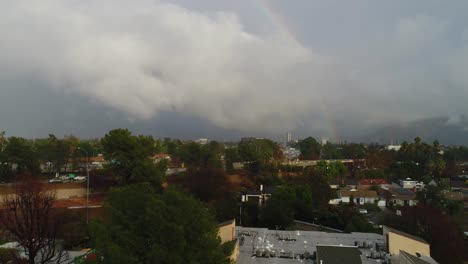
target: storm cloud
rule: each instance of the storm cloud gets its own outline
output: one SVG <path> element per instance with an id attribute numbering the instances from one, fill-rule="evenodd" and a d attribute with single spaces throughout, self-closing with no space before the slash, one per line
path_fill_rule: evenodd
<path id="1" fill-rule="evenodd" d="M 356 14 L 349 13 L 350 24 L 341 24 L 356 35 L 343 32 L 332 35 L 337 25 L 306 26 L 308 22 L 316 23 L 317 18 L 310 18 L 293 13 L 303 5 L 305 10 L 313 4 L 300 1 L 289 12 L 283 1 L 276 6 L 297 25 L 299 36 L 295 37 L 270 24 L 268 30 L 256 30 L 252 25 L 265 23 L 265 18 L 245 15 L 236 10 L 203 10 L 190 8 L 193 3 L 182 2 L 105 0 L 99 1 L 19 1 L 0 1 L 0 93 L 4 101 L 16 86 L 6 85 L 6 79 L 27 80 L 30 89 L 44 89 L 58 97 L 73 97 L 110 110 L 122 113 L 130 120 L 141 122 L 152 120 L 167 112 L 193 116 L 224 129 L 260 133 L 281 133 L 295 129 L 328 131 L 330 126 L 348 133 L 391 123 L 407 122 L 439 116 L 455 117 L 468 113 L 468 106 L 465 102 L 468 95 L 468 21 L 457 10 L 467 5 L 454 1 L 444 5 L 453 4 L 452 9 L 432 9 L 404 12 L 393 9 L 384 10 L 370 6 L 358 11 L 366 14 L 360 23 L 352 23 Z M 339 9 L 311 0 L 331 14 Z M 380 21 L 367 14 L 392 13 Z M 404 1 L 395 1 L 395 7 L 404 5 Z M 369 24 L 374 19 L 378 27 Z"/>

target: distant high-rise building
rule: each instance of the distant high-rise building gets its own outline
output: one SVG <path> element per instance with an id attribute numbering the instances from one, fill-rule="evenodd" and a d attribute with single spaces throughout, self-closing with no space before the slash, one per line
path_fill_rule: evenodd
<path id="1" fill-rule="evenodd" d="M 204 145 L 208 143 L 209 141 L 209 140 L 205 138 L 201 138 L 195 141 L 195 142 L 199 144 Z"/>
<path id="2" fill-rule="evenodd" d="M 291 142 L 292 140 L 292 135 L 289 131 L 287 134 L 287 143 Z"/>
<path id="3" fill-rule="evenodd" d="M 321 141 L 321 145 L 325 145 L 329 142 L 329 138 L 327 137 L 322 137 Z"/>

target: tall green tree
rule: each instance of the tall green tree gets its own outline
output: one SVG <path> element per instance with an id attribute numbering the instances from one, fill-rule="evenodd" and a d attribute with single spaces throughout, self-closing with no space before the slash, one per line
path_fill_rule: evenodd
<path id="1" fill-rule="evenodd" d="M 329 179 L 334 178 L 338 178 L 338 179 L 344 176 L 347 170 L 343 163 L 339 161 L 334 162 L 320 161 L 313 167 L 313 169 L 316 173 L 324 176 Z"/>
<path id="2" fill-rule="evenodd" d="M 161 172 L 156 165 L 151 162 L 149 158 L 154 152 L 154 139 L 150 136 L 135 136 L 127 129 L 116 129 L 108 132 L 101 140 L 105 158 L 110 161 L 110 166 L 121 181 L 121 183 L 134 183 L 144 181 L 151 181 L 157 185 L 162 181 L 161 175 L 165 172 Z"/>
<path id="3" fill-rule="evenodd" d="M 190 167 L 210 167 L 221 168 L 222 166 L 221 158 L 224 154 L 224 144 L 214 141 L 212 141 L 205 145 L 201 145 L 197 143 L 193 142 L 187 144 L 181 145 L 179 154 L 181 161 Z"/>
<path id="4" fill-rule="evenodd" d="M 106 216 L 103 222 L 98 222 L 93 225 L 92 232 L 97 251 L 102 257 L 100 263 L 125 264 L 141 264 L 163 263 L 171 264 L 200 263 L 216 264 L 229 263 L 228 258 L 223 252 L 218 233 L 217 225 L 209 211 L 199 202 L 186 194 L 173 190 L 166 190 L 160 195 L 148 184 L 143 183 L 114 189 L 108 194 L 104 206 Z"/>
<path id="5" fill-rule="evenodd" d="M 278 228 L 285 229 L 293 224 L 293 222 L 295 215 L 294 205 L 296 201 L 296 196 L 295 191 L 291 188 L 280 188 L 274 192 L 270 198 L 266 201 L 263 207 L 260 212 L 260 222 L 262 226 L 272 229 Z"/>
<path id="6" fill-rule="evenodd" d="M 4 148 L 5 162 L 12 168 L 14 168 L 15 172 L 19 174 L 28 173 L 34 174 L 39 172 L 39 162 L 35 151 L 31 142 L 23 138 L 17 137 L 10 137 L 7 143 Z"/>
<path id="7" fill-rule="evenodd" d="M 313 160 L 318 159 L 320 158 L 320 154 L 321 146 L 313 137 L 308 137 L 304 139 L 300 141 L 299 141 L 298 145 L 301 152 L 301 155 L 303 159 L 308 160 Z"/>
<path id="8" fill-rule="evenodd" d="M 49 172 L 58 172 L 67 164 L 70 152 L 70 146 L 69 142 L 68 142 L 63 139 L 59 139 L 51 133 L 47 139 L 39 140 L 35 140 L 35 147 L 37 151 L 38 157 L 42 162 L 48 164 Z"/>
<path id="9" fill-rule="evenodd" d="M 260 172 L 263 167 L 271 160 L 273 159 L 275 151 L 275 145 L 276 143 L 268 139 L 253 139 L 249 140 L 244 140 L 239 143 L 238 148 L 238 152 L 242 160 L 246 162 L 250 165 L 250 169 L 255 172 Z"/>

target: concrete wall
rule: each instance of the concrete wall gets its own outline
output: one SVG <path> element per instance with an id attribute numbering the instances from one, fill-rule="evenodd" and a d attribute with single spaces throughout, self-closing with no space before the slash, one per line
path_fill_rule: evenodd
<path id="1" fill-rule="evenodd" d="M 57 200 L 75 198 L 85 197 L 86 195 L 86 188 L 71 188 L 63 189 L 59 188 L 55 189 L 52 188 L 52 191 L 55 191 L 56 197 Z M 5 195 L 11 195 L 12 199 L 14 196 L 13 192 L 8 194 L 0 194 L 0 204 L 3 204 L 3 200 Z"/>
<path id="2" fill-rule="evenodd" d="M 384 227 L 383 232 L 384 238 L 386 239 L 389 253 L 395 255 L 399 255 L 401 249 L 413 255 L 416 255 L 416 253 L 427 256 L 430 256 L 430 245 L 426 243 L 422 242 L 406 236 L 395 233 L 388 229 Z"/>
<path id="3" fill-rule="evenodd" d="M 225 243 L 236 239 L 235 230 L 236 226 L 235 223 L 235 219 L 233 219 L 230 223 L 219 226 L 218 235 L 221 239 L 221 243 Z M 230 258 L 234 264 L 237 260 L 237 259 L 239 252 L 239 240 L 236 240 L 234 248 L 232 254 Z"/>
<path id="4" fill-rule="evenodd" d="M 233 221 L 229 224 L 221 226 L 219 228 L 218 234 L 221 240 L 221 243 L 223 243 L 234 240 L 235 238 L 235 229 L 236 225 L 235 224 L 235 220 L 231 220 Z"/>

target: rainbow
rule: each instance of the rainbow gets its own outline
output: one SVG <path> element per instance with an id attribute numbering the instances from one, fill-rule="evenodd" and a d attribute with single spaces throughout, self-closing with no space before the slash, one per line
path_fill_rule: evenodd
<path id="1" fill-rule="evenodd" d="M 283 15 L 277 11 L 274 5 L 268 0 L 253 0 L 254 4 L 257 6 L 260 11 L 278 31 L 280 33 L 285 34 L 290 38 L 297 41 L 299 40 L 296 33 L 293 28 Z"/>
<path id="2" fill-rule="evenodd" d="M 289 38 L 300 43 L 298 35 L 295 31 L 291 25 L 281 13 L 277 11 L 276 7 L 268 0 L 253 0 L 253 2 L 258 8 L 258 9 L 269 21 L 278 31 L 279 33 L 284 34 Z M 328 107 L 320 97 L 319 103 L 319 107 L 324 117 L 326 124 L 328 136 L 329 136 L 331 140 L 335 142 L 339 140 L 338 131 L 336 126 L 335 119 L 334 115 L 332 111 L 328 111 Z"/>

